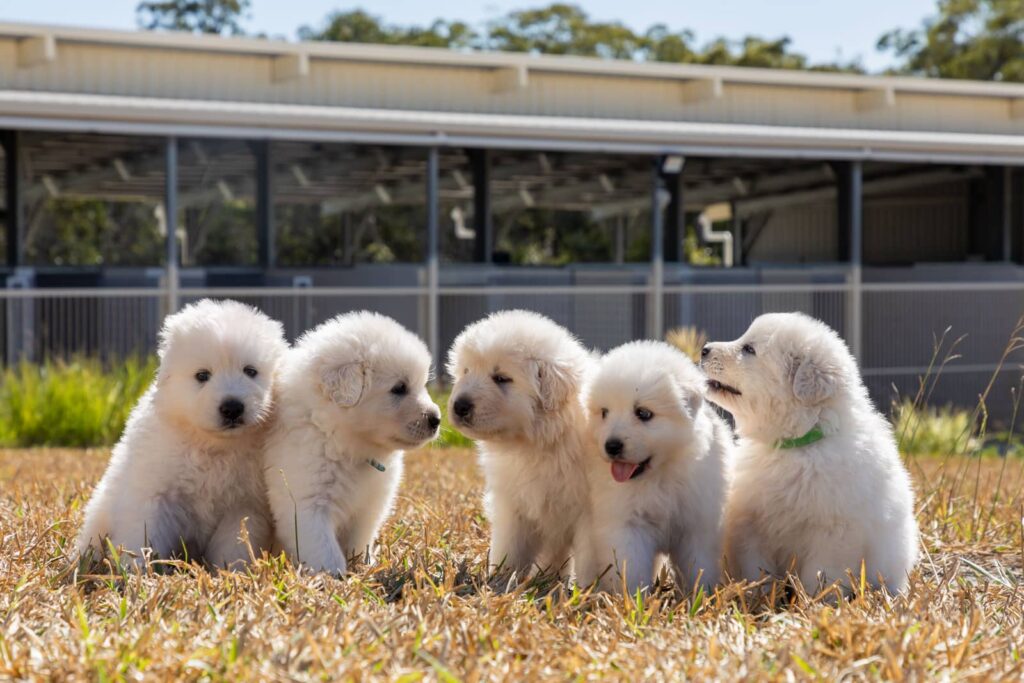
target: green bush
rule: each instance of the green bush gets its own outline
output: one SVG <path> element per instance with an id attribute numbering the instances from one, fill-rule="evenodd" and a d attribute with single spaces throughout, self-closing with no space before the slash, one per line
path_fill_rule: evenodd
<path id="1" fill-rule="evenodd" d="M 112 445 L 119 438 L 131 409 L 153 379 L 157 365 L 155 358 L 131 358 L 112 369 L 105 368 L 100 361 L 91 359 L 50 362 L 40 365 L 25 362 L 4 369 L 0 375 L 0 445 L 21 447 L 42 446 L 82 447 Z"/>
<path id="2" fill-rule="evenodd" d="M 958 454 L 974 452 L 978 446 L 977 430 L 971 411 L 949 407 L 928 407 L 916 406 L 908 399 L 894 407 L 893 414 L 894 430 L 899 443 L 900 451 L 907 454 Z"/>

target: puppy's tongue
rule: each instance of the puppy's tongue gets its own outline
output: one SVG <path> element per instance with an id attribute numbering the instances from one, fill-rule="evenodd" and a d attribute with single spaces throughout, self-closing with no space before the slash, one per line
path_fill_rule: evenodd
<path id="1" fill-rule="evenodd" d="M 614 479 L 620 483 L 628 481 L 635 471 L 639 466 L 639 463 L 634 463 L 619 461 L 615 461 L 611 463 L 611 472 Z"/>

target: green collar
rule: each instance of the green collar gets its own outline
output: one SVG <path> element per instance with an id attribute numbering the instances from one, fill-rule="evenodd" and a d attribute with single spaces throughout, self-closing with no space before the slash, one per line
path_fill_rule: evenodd
<path id="1" fill-rule="evenodd" d="M 814 427 L 802 436 L 794 438 L 786 438 L 780 439 L 775 442 L 775 447 L 779 449 L 788 449 L 797 448 L 809 445 L 818 441 L 824 438 L 824 434 L 819 425 L 815 425 Z"/>

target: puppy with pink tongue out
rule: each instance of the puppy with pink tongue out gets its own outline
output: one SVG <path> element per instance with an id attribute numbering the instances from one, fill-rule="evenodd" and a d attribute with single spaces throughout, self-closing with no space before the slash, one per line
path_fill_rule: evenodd
<path id="1" fill-rule="evenodd" d="M 673 563 L 677 583 L 686 591 L 699 584 L 707 590 L 720 580 L 721 523 L 726 493 L 726 458 L 734 440 L 728 427 L 703 398 L 705 378 L 687 357 L 666 343 L 645 341 L 626 344 L 603 356 L 586 390 L 586 405 L 598 452 L 591 454 L 589 462 L 592 514 L 587 556 L 578 561 L 577 581 L 585 585 L 598 578 L 601 589 L 618 591 L 624 588 L 631 595 L 652 585 L 661 563 L 666 559 Z"/>

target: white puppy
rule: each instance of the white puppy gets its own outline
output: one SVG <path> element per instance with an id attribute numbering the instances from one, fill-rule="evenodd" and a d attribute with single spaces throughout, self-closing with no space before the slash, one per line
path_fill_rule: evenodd
<path id="1" fill-rule="evenodd" d="M 278 539 L 292 560 L 314 570 L 341 575 L 347 571 L 347 559 L 362 554 L 371 563 L 377 532 L 390 513 L 403 471 L 403 450 L 420 447 L 436 436 L 441 414 L 427 392 L 431 356 L 422 341 L 391 318 L 366 311 L 337 316 L 304 335 L 286 357 L 278 387 L 280 414 L 264 453 L 266 481 Z"/>
<path id="2" fill-rule="evenodd" d="M 674 564 L 679 582 L 687 591 L 699 581 L 706 591 L 718 581 L 721 552 L 721 523 L 726 491 L 726 459 L 733 442 L 728 426 L 703 399 L 705 378 L 687 356 L 663 342 L 642 341 L 625 344 L 605 355 L 586 391 L 589 418 L 597 439 L 596 452 L 591 455 L 592 554 L 588 573 L 579 572 L 582 583 L 602 575 L 600 586 L 606 589 L 626 588 L 629 594 L 651 585 L 661 558 L 667 556 Z"/>
<path id="3" fill-rule="evenodd" d="M 248 549 L 239 540 L 242 521 L 246 519 L 249 539 L 255 553 L 270 547 L 272 533 L 263 484 L 261 443 L 271 418 L 273 384 L 279 361 L 287 348 L 281 325 L 255 309 L 237 302 L 203 300 L 167 317 L 162 328 L 159 349 L 160 366 L 155 381 L 130 414 L 124 434 L 114 449 L 107 469 L 86 508 L 85 521 L 78 540 L 78 553 L 98 556 L 108 540 L 142 557 L 144 547 L 163 558 L 186 555 L 220 568 L 248 560 Z"/>
<path id="4" fill-rule="evenodd" d="M 755 580 L 764 572 L 778 577 L 792 568 L 809 591 L 836 581 L 848 583 L 848 572 L 858 577 L 863 561 L 871 585 L 884 584 L 892 593 L 903 589 L 917 556 L 918 538 L 911 481 L 903 466 L 889 423 L 874 410 L 860 377 L 856 362 L 839 336 L 825 324 L 799 313 L 760 315 L 738 341 L 706 345 L 701 364 L 709 378 L 709 398 L 733 414 L 741 438 L 726 515 L 726 555 L 732 577 Z"/>
<path id="5" fill-rule="evenodd" d="M 456 339 L 448 355 L 448 373 L 455 381 L 449 403 L 449 415 L 455 428 L 476 440 L 486 483 L 485 507 L 492 526 L 489 566 L 525 576 L 537 569 L 555 572 L 568 570 L 578 524 L 584 523 L 589 504 L 584 462 L 588 429 L 580 395 L 585 373 L 592 362 L 589 354 L 567 330 L 537 313 L 516 310 L 496 313 L 467 327 Z"/>

